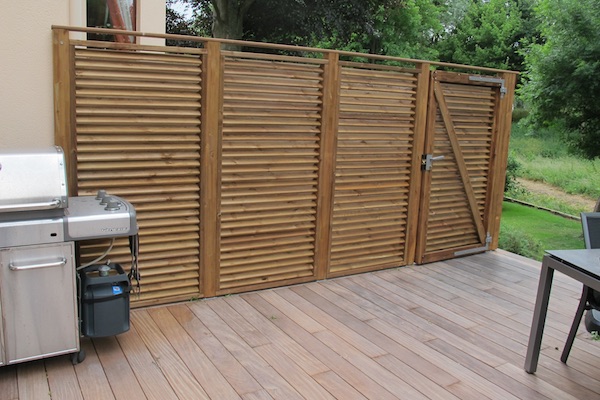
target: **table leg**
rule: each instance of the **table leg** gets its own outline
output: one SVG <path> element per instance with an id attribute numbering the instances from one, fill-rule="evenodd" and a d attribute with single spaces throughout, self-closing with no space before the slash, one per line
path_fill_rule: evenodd
<path id="1" fill-rule="evenodd" d="M 543 261 L 541 271 L 533 317 L 529 340 L 527 350 L 525 364 L 524 368 L 526 372 L 531 374 L 536 371 L 541 347 L 541 343 L 548 306 L 554 270 L 546 265 L 546 256 Z"/>
<path id="2" fill-rule="evenodd" d="M 580 323 L 587 305 L 588 298 L 590 289 L 585 285 L 583 285 L 583 289 L 580 301 L 568 336 L 562 352 L 561 359 L 562 363 L 566 363 L 573 343 Z"/>

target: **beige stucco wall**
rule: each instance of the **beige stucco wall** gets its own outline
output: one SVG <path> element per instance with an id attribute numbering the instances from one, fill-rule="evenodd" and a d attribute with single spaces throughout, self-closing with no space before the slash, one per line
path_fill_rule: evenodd
<path id="1" fill-rule="evenodd" d="M 44 147 L 54 145 L 52 61 L 52 40 L 51 25 L 85 26 L 85 0 L 20 0 L 6 2 L 0 14 L 0 27 L 2 34 L 0 45 L 0 149 Z M 154 33 L 165 33 L 165 0 L 138 0 L 138 30 Z M 143 37 L 143 44 L 159 44 L 162 42 Z"/>

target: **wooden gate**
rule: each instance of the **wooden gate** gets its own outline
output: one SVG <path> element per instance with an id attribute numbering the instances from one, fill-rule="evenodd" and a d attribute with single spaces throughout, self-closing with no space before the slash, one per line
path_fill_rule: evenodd
<path id="1" fill-rule="evenodd" d="M 498 127 L 503 121 L 499 120 L 499 109 L 506 92 L 505 80 L 501 78 L 439 71 L 434 71 L 431 76 L 427 127 L 425 139 L 425 153 L 422 158 L 422 176 L 421 201 L 416 259 L 419 264 L 488 250 L 493 240 L 490 223 L 496 222 L 491 216 L 495 205 L 492 200 L 495 196 L 502 195 L 503 185 L 492 172 L 499 167 L 496 163 L 497 150 L 499 146 Z"/>

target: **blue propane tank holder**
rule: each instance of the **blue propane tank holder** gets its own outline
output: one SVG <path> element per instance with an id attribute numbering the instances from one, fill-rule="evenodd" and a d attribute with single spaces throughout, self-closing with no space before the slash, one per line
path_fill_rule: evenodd
<path id="1" fill-rule="evenodd" d="M 130 327 L 130 295 L 131 287 L 130 280 L 120 264 L 110 263 L 111 264 L 91 265 L 78 271 L 81 285 L 80 300 L 81 324 L 81 335 L 89 337 L 102 337 L 113 336 L 128 331 Z"/>

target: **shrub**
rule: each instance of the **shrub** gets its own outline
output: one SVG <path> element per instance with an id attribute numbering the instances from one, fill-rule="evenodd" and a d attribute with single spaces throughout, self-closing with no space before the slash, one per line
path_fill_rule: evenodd
<path id="1" fill-rule="evenodd" d="M 523 108 L 515 108 L 512 113 L 512 122 L 515 123 L 519 122 L 521 120 L 529 115 L 529 111 L 527 109 Z"/>
<path id="2" fill-rule="evenodd" d="M 501 226 L 498 247 L 507 251 L 518 254 L 531 259 L 539 259 L 541 254 L 543 254 L 543 248 L 540 242 L 523 232 Z"/>
<path id="3" fill-rule="evenodd" d="M 521 165 L 517 160 L 515 156 L 512 152 L 509 152 L 508 157 L 507 164 L 506 177 L 504 189 L 504 192 L 514 191 L 518 189 L 518 184 L 516 179 L 517 179 Z"/>

